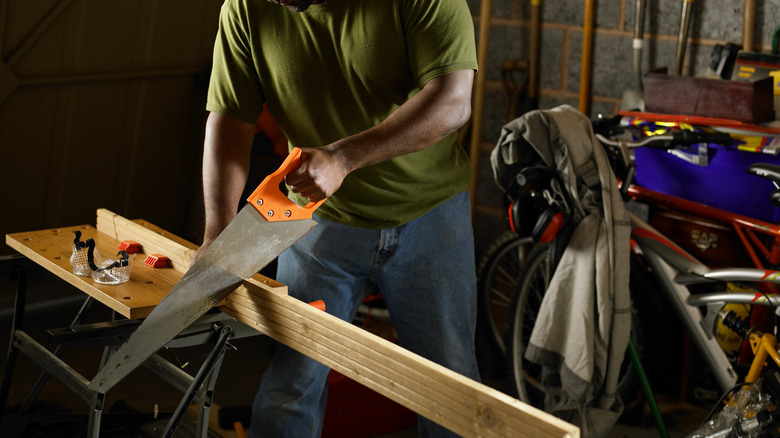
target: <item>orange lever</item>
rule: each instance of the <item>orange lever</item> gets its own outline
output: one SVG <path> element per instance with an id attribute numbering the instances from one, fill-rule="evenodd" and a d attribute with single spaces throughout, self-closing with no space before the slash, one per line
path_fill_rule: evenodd
<path id="1" fill-rule="evenodd" d="M 308 303 L 308 304 L 315 308 L 319 310 L 324 311 L 327 309 L 323 300 L 319 300 Z"/>
<path id="2" fill-rule="evenodd" d="M 169 259 L 165 256 L 158 254 L 149 254 L 144 261 L 145 264 L 154 268 L 167 267 Z"/>
<path id="3" fill-rule="evenodd" d="M 288 198 L 279 188 L 286 175 L 300 166 L 301 150 L 298 148 L 294 148 L 278 169 L 264 179 L 247 200 L 266 220 L 271 222 L 289 220 L 310 219 L 313 213 L 325 200 L 317 202 L 311 202 L 304 206 L 300 206 Z"/>
<path id="4" fill-rule="evenodd" d="M 123 240 L 118 246 L 118 251 L 125 250 L 128 254 L 140 252 L 140 245 L 138 242 L 131 240 Z"/>

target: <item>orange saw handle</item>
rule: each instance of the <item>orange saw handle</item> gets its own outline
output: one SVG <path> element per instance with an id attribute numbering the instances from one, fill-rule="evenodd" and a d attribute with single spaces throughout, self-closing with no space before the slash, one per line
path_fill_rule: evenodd
<path id="1" fill-rule="evenodd" d="M 325 200 L 310 202 L 303 207 L 290 200 L 279 188 L 286 175 L 300 166 L 302 151 L 296 147 L 290 153 L 279 168 L 274 172 L 266 177 L 250 196 L 247 200 L 266 220 L 272 222 L 289 220 L 310 219 L 313 213 Z"/>

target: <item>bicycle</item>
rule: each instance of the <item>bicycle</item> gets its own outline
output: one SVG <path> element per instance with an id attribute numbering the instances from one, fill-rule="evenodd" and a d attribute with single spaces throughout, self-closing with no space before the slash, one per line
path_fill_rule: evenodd
<path id="1" fill-rule="evenodd" d="M 723 325 L 739 334 L 741 338 L 749 340 L 754 357 L 744 381 L 731 388 L 723 395 L 700 425 L 690 436 L 694 438 L 712 438 L 726 436 L 777 436 L 780 431 L 777 424 L 780 419 L 780 410 L 777 405 L 777 400 L 780 400 L 780 370 L 774 370 L 762 379 L 762 374 L 769 358 L 780 368 L 780 354 L 777 348 L 777 341 L 774 335 L 762 332 L 752 325 L 747 317 L 741 317 L 732 310 L 718 312 Z M 767 303 L 777 296 L 766 296 Z M 776 306 L 778 302 L 770 304 Z"/>
<path id="2" fill-rule="evenodd" d="M 508 316 L 518 277 L 534 243 L 530 237 L 524 237 L 511 230 L 506 230 L 498 236 L 484 252 L 477 269 L 478 312 L 479 311 L 478 321 L 481 331 L 487 335 L 487 340 L 496 352 L 501 362 L 505 362 L 506 356 L 505 334 L 508 328 Z"/>
<path id="3" fill-rule="evenodd" d="M 756 301 L 756 297 L 771 296 L 772 288 L 753 293 L 709 293 L 697 294 L 695 301 L 686 286 L 696 285 L 723 286 L 728 282 L 753 283 L 764 285 L 780 283 L 778 272 L 765 267 L 777 260 L 777 244 L 780 240 L 780 229 L 777 225 L 651 191 L 632 184 L 634 170 L 628 149 L 656 145 L 665 148 L 676 147 L 680 144 L 723 141 L 723 134 L 677 132 L 666 135 L 654 136 L 638 142 L 610 140 L 603 136 L 599 137 L 603 147 L 614 150 L 613 169 L 619 171 L 623 184 L 621 189 L 627 200 L 650 200 L 709 217 L 734 226 L 755 266 L 748 268 L 711 268 L 697 260 L 686 251 L 635 215 L 630 214 L 634 247 L 632 255 L 632 296 L 657 295 L 657 290 L 637 292 L 638 285 L 648 285 L 650 279 L 664 294 L 665 300 L 672 304 L 677 316 L 711 370 L 721 391 L 728 391 L 739 379 L 727 353 L 723 350 L 710 329 L 720 307 L 727 303 Z M 510 377 L 520 399 L 538 407 L 546 395 L 546 389 L 540 382 L 540 368 L 526 360 L 524 356 L 533 323 L 557 261 L 556 257 L 550 257 L 546 246 L 537 246 L 528 257 L 518 280 L 511 311 L 507 345 L 510 365 Z M 771 180 L 777 187 L 780 182 L 780 167 L 769 165 L 757 165 L 750 168 L 751 173 Z M 641 346 L 641 334 L 634 331 L 631 342 Z M 628 367 L 621 372 L 623 382 L 631 373 Z M 698 306 L 706 306 L 708 310 L 702 315 Z"/>

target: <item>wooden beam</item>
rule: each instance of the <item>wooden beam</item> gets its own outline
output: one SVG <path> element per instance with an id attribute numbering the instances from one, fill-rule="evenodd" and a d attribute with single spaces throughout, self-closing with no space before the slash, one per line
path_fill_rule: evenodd
<path id="1" fill-rule="evenodd" d="M 2 105 L 7 98 L 19 87 L 20 81 L 9 67 L 9 66 L 0 60 L 0 105 Z"/>
<path id="2" fill-rule="evenodd" d="M 222 311 L 282 343 L 291 347 L 408 408 L 464 436 L 507 437 L 579 437 L 579 429 L 553 416 L 414 354 L 394 344 L 287 295 L 275 293 L 256 279 L 249 279 L 228 297 Z M 112 223 L 123 223 L 119 218 L 113 216 Z"/>
<path id="3" fill-rule="evenodd" d="M 754 50 L 755 44 L 755 27 L 756 5 L 756 0 L 744 0 L 742 37 L 742 49 L 749 52 Z"/>
<path id="4" fill-rule="evenodd" d="M 136 69 L 125 69 L 114 71 L 100 71 L 65 73 L 60 73 L 44 75 L 24 76 L 19 78 L 19 86 L 37 86 L 100 82 L 119 81 L 154 79 L 184 76 L 195 76 L 203 72 L 203 67 L 199 66 L 186 66 L 178 68 L 158 68 Z"/>
<path id="5" fill-rule="evenodd" d="M 595 18 L 594 19 L 595 5 L 594 0 L 585 0 L 584 9 L 582 47 L 580 81 L 579 98 L 579 111 L 588 116 L 590 109 L 590 91 L 591 85 L 592 63 L 593 42 Z"/>
<path id="6" fill-rule="evenodd" d="M 412 353 L 382 338 L 287 295 L 285 286 L 259 275 L 246 281 L 228 297 L 220 309 L 240 321 L 303 353 L 381 394 L 463 436 L 502 437 L 557 437 L 576 438 L 580 436 L 578 428 L 560 419 Z M 161 279 L 149 280 L 146 275 L 155 275 L 156 271 L 145 266 L 133 271 L 130 282 L 115 286 L 96 285 L 89 279 L 75 276 L 69 269 L 67 258 L 70 252 L 71 229 L 63 229 L 7 235 L 8 243 L 56 274 L 88 293 L 125 295 L 143 290 L 150 281 L 158 288 L 163 284 Z M 140 220 L 130 221 L 107 210 L 98 210 L 98 230 L 91 229 L 110 247 L 114 247 L 122 240 L 135 240 L 148 252 L 158 252 L 170 257 L 177 269 L 168 269 L 166 275 L 181 276 L 180 270 L 187 270 L 190 255 L 196 246 L 145 221 Z M 58 236 L 53 241 L 40 237 L 30 240 L 30 236 Z M 85 231 L 92 227 L 80 226 Z"/>
<path id="7" fill-rule="evenodd" d="M 485 88 L 487 73 L 487 67 L 488 45 L 490 29 L 491 0 L 482 0 L 480 11 L 477 56 L 478 66 L 479 70 L 475 78 L 474 91 L 474 100 L 471 121 L 471 133 L 469 153 L 472 172 L 470 184 L 472 215 L 477 196 L 477 185 L 479 177 L 480 146 L 482 134 L 482 126 L 484 114 Z"/>
<path id="8" fill-rule="evenodd" d="M 246 282 L 229 297 L 224 312 L 381 394 L 463 436 L 504 437 L 579 437 L 579 431 L 576 427 L 482 384 L 467 378 L 408 351 L 388 341 L 305 304 L 291 297 L 268 293 L 250 280 Z"/>
<path id="9" fill-rule="evenodd" d="M 118 241 L 133 240 L 141 244 L 145 253 L 150 254 L 158 253 L 168 257 L 173 268 L 179 272 L 184 273 L 188 268 L 193 254 L 198 246 L 171 234 L 145 221 L 131 221 L 106 209 L 97 209 L 97 230 L 110 236 Z"/>
<path id="10" fill-rule="evenodd" d="M 17 45 L 9 49 L 5 56 L 5 61 L 9 66 L 13 66 L 22 59 L 27 52 L 33 45 L 56 21 L 65 10 L 69 7 L 73 0 L 56 0 L 47 10 L 40 13 L 37 21 L 30 26 L 25 34 Z M 5 15 L 6 20 L 8 15 Z"/>

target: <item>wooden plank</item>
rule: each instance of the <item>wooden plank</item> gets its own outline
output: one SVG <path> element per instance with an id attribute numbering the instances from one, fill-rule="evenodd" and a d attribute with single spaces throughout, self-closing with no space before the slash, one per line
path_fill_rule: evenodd
<path id="1" fill-rule="evenodd" d="M 580 437 L 579 429 L 553 416 L 414 354 L 394 344 L 287 295 L 285 286 L 259 275 L 246 281 L 228 297 L 221 310 L 240 321 L 317 360 L 348 377 L 464 436 L 505 437 Z M 68 259 L 74 230 L 81 230 L 85 239 L 93 236 L 101 242 L 99 247 L 109 251 L 117 245 L 119 240 L 133 240 L 140 243 L 146 251 L 152 250 L 173 258 L 178 269 L 184 269 L 195 246 L 144 221 L 130 221 L 106 210 L 98 210 L 99 231 L 87 226 L 6 235 L 8 244 L 77 287 L 113 308 L 125 298 L 133 305 L 140 296 L 149 297 L 159 288 L 169 290 L 183 273 L 175 269 L 156 270 L 146 265 L 134 267 L 130 282 L 114 286 L 97 285 L 91 280 L 72 274 Z"/>
<path id="2" fill-rule="evenodd" d="M 126 219 L 106 209 L 97 209 L 97 230 L 113 237 L 116 241 L 133 240 L 141 244 L 146 254 L 162 254 L 169 258 L 171 267 L 183 274 L 188 269 L 192 255 L 196 251 L 197 246 L 162 230 L 145 221 L 134 222 Z"/>
<path id="3" fill-rule="evenodd" d="M 315 359 L 348 377 L 464 436 L 480 436 L 579 437 L 579 429 L 555 417 L 416 355 L 394 344 L 284 294 L 278 294 L 256 279 L 247 280 L 228 297 L 222 310 L 238 320 Z M 112 223 L 123 224 L 121 217 L 112 217 Z"/>
<path id="4" fill-rule="evenodd" d="M 580 435 L 577 428 L 557 418 L 486 386 L 453 372 L 355 326 L 311 307 L 291 297 L 270 294 L 256 287 L 251 280 L 246 282 L 233 293 L 224 311 L 239 320 L 366 386 L 464 436 L 484 436 L 575 437 Z"/>

